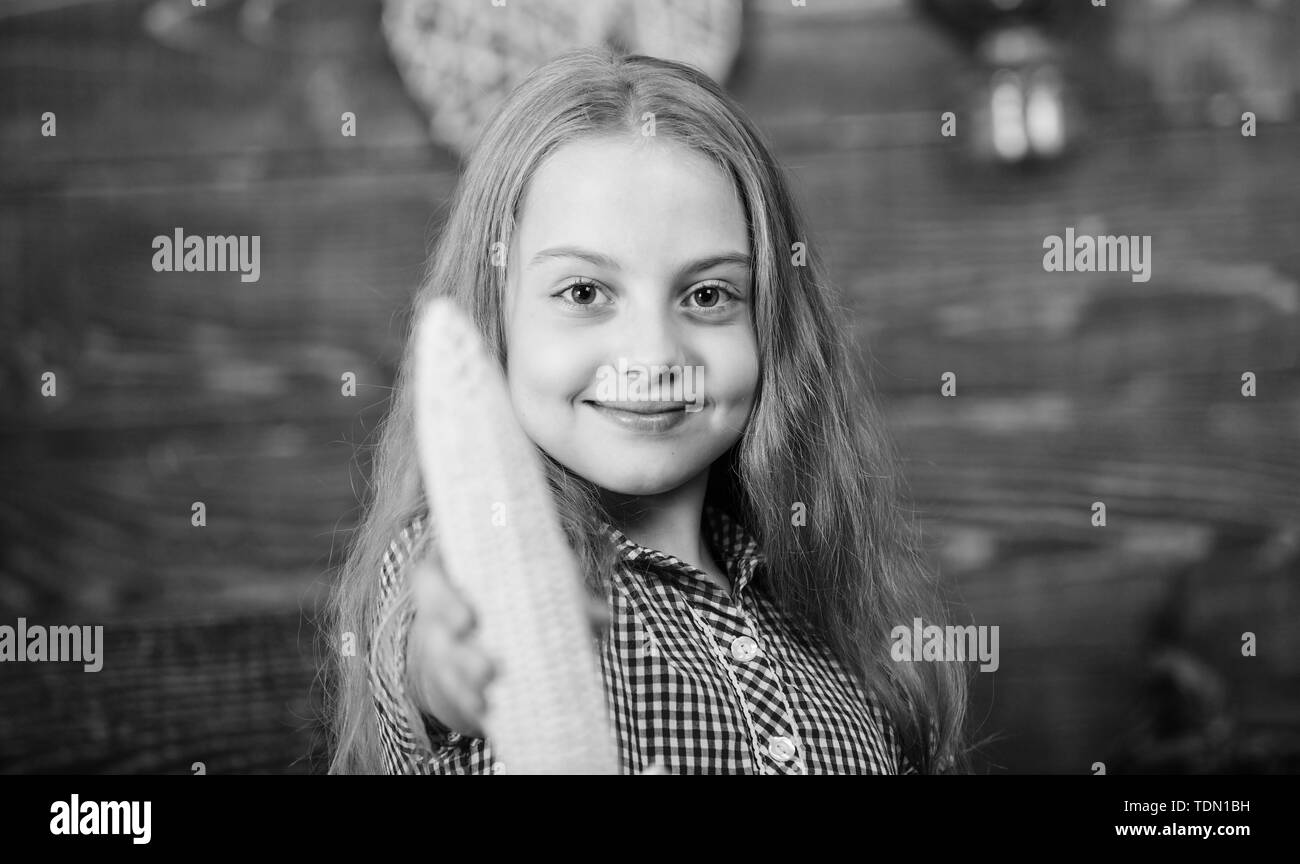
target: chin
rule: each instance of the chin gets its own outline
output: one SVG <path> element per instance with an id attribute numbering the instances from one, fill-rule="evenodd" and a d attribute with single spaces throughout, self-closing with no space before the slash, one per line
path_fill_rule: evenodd
<path id="1" fill-rule="evenodd" d="M 678 469 L 669 474 L 646 475 L 642 473 L 631 473 L 623 471 L 598 469 L 590 472 L 583 472 L 584 477 L 601 489 L 618 495 L 639 497 L 658 495 L 673 491 L 686 483 L 697 473 L 683 472 Z"/>

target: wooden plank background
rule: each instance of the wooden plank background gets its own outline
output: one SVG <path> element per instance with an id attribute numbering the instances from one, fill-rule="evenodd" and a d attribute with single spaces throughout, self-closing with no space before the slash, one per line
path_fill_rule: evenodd
<path id="1" fill-rule="evenodd" d="M 828 257 L 898 440 L 930 556 L 977 622 L 1001 626 L 1002 668 L 977 678 L 972 710 L 980 733 L 1001 736 L 980 751 L 979 770 L 1087 773 L 1098 760 L 1117 770 L 1300 770 L 1300 249 L 1300 124 L 1264 123 L 1254 139 L 1227 128 L 1165 123 L 1138 71 L 1104 63 L 1105 28 L 1080 26 L 1070 62 L 1091 121 L 1078 154 L 1042 171 L 1002 171 L 970 161 L 962 140 L 938 137 L 939 113 L 960 108 L 974 74 L 965 58 L 902 3 L 806 10 L 755 1 L 733 89 L 777 148 Z M 105 669 L 91 676 L 53 663 L 0 665 L 0 771 L 120 771 L 308 771 L 321 769 L 313 619 L 354 523 L 366 476 L 366 437 L 382 415 L 398 355 L 403 312 L 457 173 L 457 158 L 428 144 L 424 118 L 403 90 L 378 31 L 376 2 L 321 4 L 283 51 L 246 44 L 235 31 L 239 3 L 216 5 L 201 40 L 186 51 L 151 40 L 139 23 L 150 3 L 122 0 L 0 17 L 0 451 L 0 621 L 105 624 Z M 1141 285 L 1120 274 L 1044 274 L 1041 240 L 1072 225 L 1086 233 L 1152 234 L 1154 277 Z M 155 274 L 150 240 L 181 225 L 188 233 L 261 234 L 262 280 L 243 284 L 235 273 Z M 342 110 L 357 111 L 358 138 L 338 136 Z M 42 371 L 58 373 L 59 398 L 39 397 Z M 41 112 L 57 112 L 58 137 L 39 137 Z M 1108 527 L 1090 526 L 1092 501 L 1108 503 Z M 1241 657 L 1241 632 L 1258 634 L 1259 656 Z M 209 526 L 191 528 L 190 504 L 205 501 Z M 943 372 L 958 374 L 958 397 L 939 397 Z M 1259 396 L 1240 397 L 1240 374 L 1259 376 Z M 358 397 L 340 396 L 342 372 L 357 373 Z M 313 34 L 329 35 L 332 50 L 308 50 Z"/>

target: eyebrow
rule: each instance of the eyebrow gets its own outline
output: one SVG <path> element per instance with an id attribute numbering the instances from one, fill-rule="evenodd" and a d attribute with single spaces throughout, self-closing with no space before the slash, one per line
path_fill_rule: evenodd
<path id="1" fill-rule="evenodd" d="M 621 271 L 621 265 L 614 259 L 601 253 L 577 247 L 561 246 L 541 250 L 533 256 L 529 263 L 530 267 L 551 259 L 560 258 L 575 258 L 586 261 L 594 266 L 613 271 Z M 674 275 L 675 279 L 694 273 L 725 265 L 739 265 L 748 270 L 752 269 L 752 258 L 748 255 L 733 251 L 714 254 L 680 266 Z"/>

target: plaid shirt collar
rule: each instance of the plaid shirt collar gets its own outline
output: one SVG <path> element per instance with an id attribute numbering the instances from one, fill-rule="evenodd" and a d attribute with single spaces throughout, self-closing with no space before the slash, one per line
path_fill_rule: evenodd
<path id="1" fill-rule="evenodd" d="M 742 597 L 746 589 L 766 572 L 766 557 L 753 536 L 745 527 L 722 508 L 706 504 L 703 513 L 704 536 L 716 562 L 722 567 L 732 588 L 731 592 L 734 598 Z M 666 553 L 643 546 L 630 539 L 620 530 L 605 522 L 601 526 L 617 549 L 620 560 L 628 564 L 635 563 L 694 587 L 714 588 L 712 582 L 695 566 Z"/>

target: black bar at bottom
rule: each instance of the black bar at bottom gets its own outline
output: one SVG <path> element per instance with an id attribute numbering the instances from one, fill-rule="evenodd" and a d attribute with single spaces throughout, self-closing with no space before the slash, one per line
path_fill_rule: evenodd
<path id="1" fill-rule="evenodd" d="M 878 844 L 902 838 L 922 847 L 1062 849 L 1098 846 L 1178 849 L 1192 842 L 1229 854 L 1252 841 L 1285 839 L 1298 825 L 1290 805 L 1296 788 L 1291 776 L 1159 777 L 964 777 L 852 780 L 845 778 L 758 786 L 636 778 L 601 782 L 565 777 L 472 781 L 317 777 L 272 778 L 99 776 L 11 776 L 0 778 L 0 825 L 9 851 L 19 846 L 130 853 L 151 850 L 212 854 L 275 850 L 336 854 L 349 847 L 381 854 L 403 850 L 508 849 L 575 851 L 610 836 L 650 854 L 680 852 L 702 833 L 721 849 L 737 845 L 796 842 L 804 850 L 835 846 L 879 852 Z"/>

